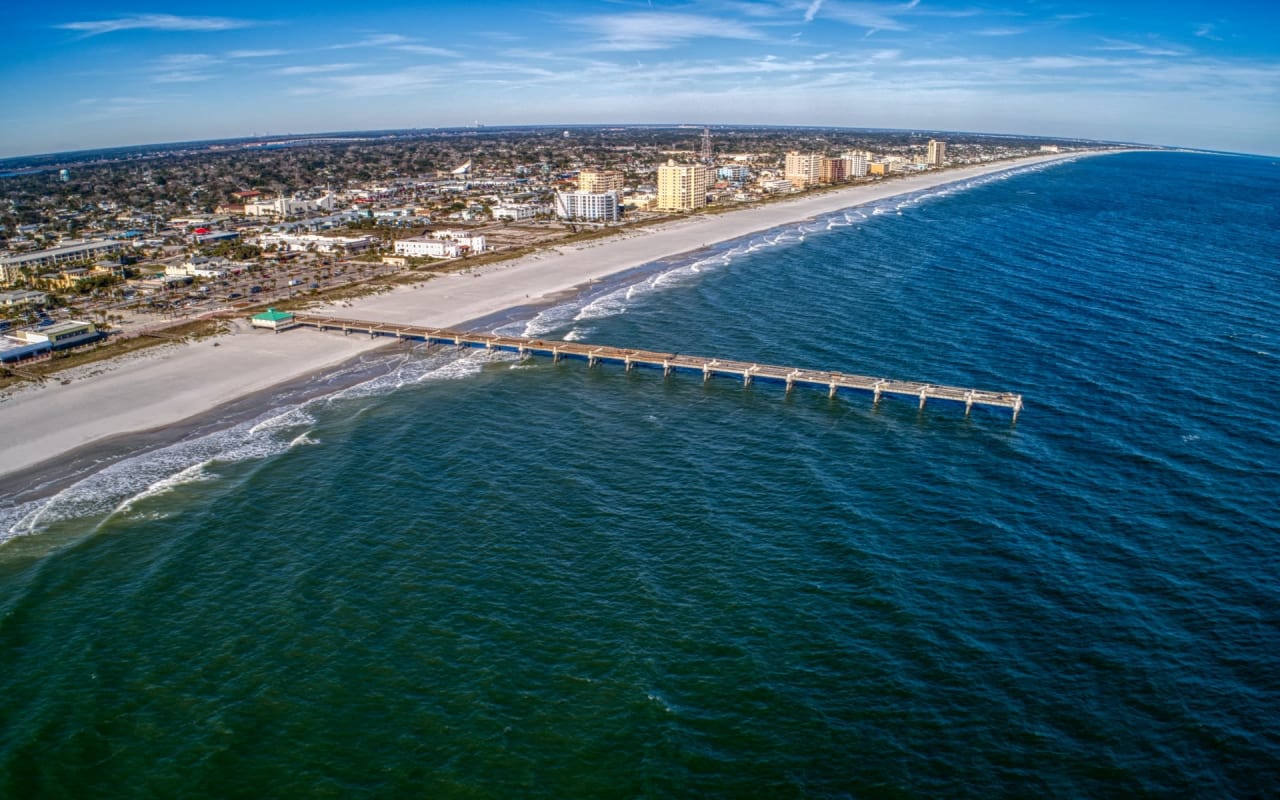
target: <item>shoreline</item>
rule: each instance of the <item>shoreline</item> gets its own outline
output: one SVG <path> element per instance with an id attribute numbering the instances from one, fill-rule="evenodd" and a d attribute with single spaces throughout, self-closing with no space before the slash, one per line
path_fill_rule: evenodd
<path id="1" fill-rule="evenodd" d="M 69 370 L 62 383 L 25 387 L 0 401 L 0 422 L 6 430 L 4 454 L 0 457 L 0 487 L 28 494 L 61 484 L 96 465 L 110 463 L 168 438 L 176 439 L 200 427 L 202 419 L 255 397 L 274 400 L 280 391 L 316 382 L 327 372 L 389 345 L 386 341 L 307 331 L 290 331 L 280 335 L 253 329 L 241 321 L 228 334 Z M 390 292 L 316 307 L 313 312 L 437 327 L 458 327 L 539 310 L 583 293 L 604 281 L 658 262 L 780 227 L 873 202 L 1018 169 L 1120 151 L 1084 151 L 914 175 L 882 183 L 858 185 L 739 210 L 688 217 L 650 227 L 626 229 L 615 236 L 578 245 L 552 245 L 523 257 L 433 277 L 418 285 L 397 287 Z M 57 464 L 69 462 L 73 469 L 57 470 Z M 121 446 L 112 458 L 112 442 Z"/>

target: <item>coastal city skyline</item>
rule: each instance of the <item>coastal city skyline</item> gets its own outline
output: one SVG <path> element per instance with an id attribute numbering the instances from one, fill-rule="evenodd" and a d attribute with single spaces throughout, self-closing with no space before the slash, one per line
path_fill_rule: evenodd
<path id="1" fill-rule="evenodd" d="M 370 8 L 320 4 L 269 8 L 229 2 L 194 14 L 150 5 L 119 12 L 78 3 L 15 8 L 6 27 L 5 104 L 15 121 L 0 137 L 0 157 L 162 142 L 323 131 L 523 124 L 750 123 L 959 130 L 1122 141 L 1267 154 L 1278 152 L 1273 132 L 1280 128 L 1280 63 L 1275 46 L 1278 12 L 1266 4 L 1128 4 L 1121 10 L 1094 3 L 973 5 L 947 2 L 865 3 L 810 0 L 803 2 L 761 2 L 488 4 L 482 13 L 456 2 L 428 8 L 389 3 Z"/>

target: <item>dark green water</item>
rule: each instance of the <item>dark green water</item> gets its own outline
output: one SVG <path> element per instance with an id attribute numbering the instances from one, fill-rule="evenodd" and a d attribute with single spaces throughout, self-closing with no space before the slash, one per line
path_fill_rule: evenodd
<path id="1" fill-rule="evenodd" d="M 1275 393 L 1279 168 L 1265 160 L 1136 153 L 1090 159 L 850 212 L 712 251 L 507 326 L 517 332 L 1022 391 L 1029 405 L 1015 428 L 1004 413 L 844 397 L 637 371 L 437 352 L 388 353 L 368 381 L 123 460 L 47 499 L 6 508 L 0 554 L 0 797 L 685 797 L 1261 797 L 1280 783 L 1280 589 L 1276 582 L 1280 416 Z"/>

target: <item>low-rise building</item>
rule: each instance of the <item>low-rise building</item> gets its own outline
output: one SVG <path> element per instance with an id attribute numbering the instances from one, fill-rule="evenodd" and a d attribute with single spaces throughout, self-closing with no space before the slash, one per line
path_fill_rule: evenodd
<path id="1" fill-rule="evenodd" d="M 479 253 L 485 251 L 485 236 L 468 236 L 461 232 L 449 231 L 434 231 L 430 236 L 416 237 L 395 242 L 395 251 L 397 255 L 417 257 L 448 258 L 455 258 L 463 255 Z"/>
<path id="2" fill-rule="evenodd" d="M 495 220 L 520 221 L 536 218 L 539 214 L 548 212 L 545 205 L 530 203 L 503 203 L 492 208 L 492 215 Z"/>
<path id="3" fill-rule="evenodd" d="M 278 332 L 297 325 L 294 314 L 290 312 L 280 311 L 270 307 L 268 310 L 255 315 L 251 318 L 250 323 L 252 327 L 269 329 Z"/>
<path id="4" fill-rule="evenodd" d="M 72 263 L 92 261 L 103 256 L 120 252 L 126 245 L 118 240 L 69 243 L 59 247 L 0 258 L 0 283 L 7 284 L 19 279 L 23 270 L 40 270 Z"/>
<path id="5" fill-rule="evenodd" d="M 0 292 L 0 307 L 7 309 L 14 309 L 39 308 L 48 305 L 48 295 L 44 292 L 28 290 L 13 290 Z"/>
<path id="6" fill-rule="evenodd" d="M 257 237 L 258 244 L 264 248 L 274 245 L 287 251 L 304 251 L 311 250 L 322 253 L 342 252 L 348 254 L 363 252 L 376 244 L 377 240 L 370 236 L 353 237 L 345 236 L 326 236 L 317 234 L 265 233 Z"/>

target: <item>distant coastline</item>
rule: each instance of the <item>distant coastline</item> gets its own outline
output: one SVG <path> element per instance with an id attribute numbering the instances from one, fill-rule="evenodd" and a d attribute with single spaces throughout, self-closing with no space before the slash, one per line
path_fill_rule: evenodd
<path id="1" fill-rule="evenodd" d="M 0 478 L 68 459 L 73 453 L 129 434 L 192 427 L 193 421 L 238 400 L 329 370 L 382 346 L 383 341 L 298 330 L 276 335 L 236 324 L 233 331 L 210 340 L 169 347 L 81 369 L 67 375 L 68 383 L 24 387 L 0 401 L 0 422 L 10 434 L 0 464 Z M 1101 154 L 1133 151 L 1111 150 L 1055 154 L 922 174 L 880 183 L 850 187 L 719 214 L 695 215 L 656 226 L 626 230 L 614 237 L 572 246 L 550 246 L 523 257 L 433 278 L 420 285 L 314 309 L 318 313 L 445 327 L 496 318 L 520 307 L 539 307 L 591 284 L 650 263 L 781 226 L 876 201 L 1003 172 Z"/>

